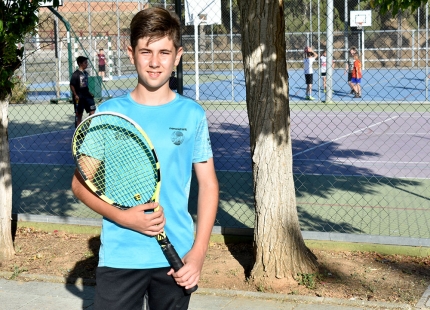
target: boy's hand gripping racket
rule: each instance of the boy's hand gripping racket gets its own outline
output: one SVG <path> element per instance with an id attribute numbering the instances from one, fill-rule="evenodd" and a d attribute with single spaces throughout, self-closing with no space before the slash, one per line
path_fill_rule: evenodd
<path id="1" fill-rule="evenodd" d="M 77 128 L 72 139 L 72 152 L 78 170 L 89 188 L 99 197 L 106 202 L 120 209 L 127 209 L 137 205 L 152 202 L 158 202 L 159 198 L 161 182 L 160 168 L 156 153 L 149 138 L 139 125 L 125 116 L 115 113 L 99 113 L 86 118 Z M 174 270 L 178 271 L 184 264 L 164 232 L 156 236 L 158 242 L 169 263 Z M 197 289 L 197 285 L 185 290 L 189 295 Z"/>

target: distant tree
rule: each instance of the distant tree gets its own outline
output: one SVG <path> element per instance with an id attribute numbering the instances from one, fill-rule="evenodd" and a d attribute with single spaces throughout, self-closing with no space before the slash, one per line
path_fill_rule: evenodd
<path id="1" fill-rule="evenodd" d="M 425 4 L 429 1 L 425 0 L 370 0 L 370 5 L 374 8 L 379 8 L 381 14 L 390 13 L 394 16 L 395 16 L 400 12 L 409 9 L 413 12 L 423 4 Z"/>
<path id="2" fill-rule="evenodd" d="M 13 78 L 15 71 L 20 68 L 24 52 L 24 46 L 23 46 L 25 35 L 34 32 L 38 22 L 38 11 L 40 3 L 48 1 L 44 0 L 35 1 L 33 0 L 1 0 L 0 3 L 0 261 L 10 259 L 14 254 L 11 229 L 12 201 L 12 183 L 8 137 L 8 108 L 9 102 L 16 79 Z M 58 0 L 54 0 L 54 5 L 58 5 Z"/>

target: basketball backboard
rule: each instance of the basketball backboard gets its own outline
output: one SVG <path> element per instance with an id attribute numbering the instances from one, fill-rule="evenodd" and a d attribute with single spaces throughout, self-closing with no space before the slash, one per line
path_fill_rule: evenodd
<path id="1" fill-rule="evenodd" d="M 350 27 L 360 27 L 371 26 L 372 21 L 371 10 L 358 10 L 356 11 L 350 11 Z"/>
<path id="2" fill-rule="evenodd" d="M 221 0 L 185 0 L 185 25 L 194 25 L 195 21 L 198 24 L 203 23 L 207 25 L 217 24 L 221 24 L 222 22 Z"/>
<path id="3" fill-rule="evenodd" d="M 39 6 L 42 7 L 52 7 L 54 2 L 54 0 L 48 0 L 50 1 L 43 2 L 39 2 Z M 58 5 L 61 6 L 63 5 L 63 0 L 58 0 Z"/>

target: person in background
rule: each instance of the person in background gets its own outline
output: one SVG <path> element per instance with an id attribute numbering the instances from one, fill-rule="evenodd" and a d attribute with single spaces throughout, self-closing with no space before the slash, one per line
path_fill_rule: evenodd
<path id="1" fill-rule="evenodd" d="M 321 76 L 323 80 L 323 89 L 325 93 L 326 91 L 326 78 L 327 66 L 327 62 L 326 51 L 323 51 L 320 57 L 320 64 L 321 68 L 320 69 Z"/>
<path id="2" fill-rule="evenodd" d="M 73 73 L 70 82 L 70 88 L 72 93 L 72 97 L 75 110 L 75 128 L 81 123 L 84 109 L 90 116 L 95 113 L 96 107 L 93 94 L 90 91 L 88 85 L 88 79 L 89 73 L 85 70 L 88 66 L 88 58 L 83 56 L 79 56 L 76 60 L 79 68 Z"/>
<path id="3" fill-rule="evenodd" d="M 99 66 L 99 70 L 98 75 L 102 77 L 102 80 L 105 80 L 106 62 L 106 57 L 103 49 L 99 49 L 99 53 L 97 53 L 98 60 Z"/>
<path id="4" fill-rule="evenodd" d="M 354 53 L 354 61 L 352 73 L 352 78 L 351 80 L 355 94 L 354 98 L 361 98 L 361 87 L 360 85 L 362 77 L 362 66 L 358 53 Z"/>
<path id="5" fill-rule="evenodd" d="M 354 55 L 357 54 L 357 49 L 355 46 L 351 46 L 349 50 L 349 56 L 347 62 L 346 61 L 345 71 L 348 75 L 348 77 L 347 82 L 351 89 L 350 95 L 351 94 L 355 94 L 354 86 L 351 80 L 352 78 L 352 73 L 354 65 Z"/>
<path id="6" fill-rule="evenodd" d="M 306 47 L 304 51 L 305 56 L 304 59 L 304 70 L 306 85 L 306 99 L 308 100 L 312 100 L 316 99 L 312 96 L 313 72 L 313 64 L 316 60 L 318 58 L 318 54 L 313 51 L 311 47 Z"/>

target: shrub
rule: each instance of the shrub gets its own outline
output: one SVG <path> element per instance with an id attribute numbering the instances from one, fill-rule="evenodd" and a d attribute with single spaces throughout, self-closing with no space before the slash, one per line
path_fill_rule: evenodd
<path id="1" fill-rule="evenodd" d="M 26 103 L 29 90 L 22 80 L 19 76 L 14 75 L 11 79 L 11 80 L 13 84 L 12 95 L 10 99 L 10 103 Z"/>

